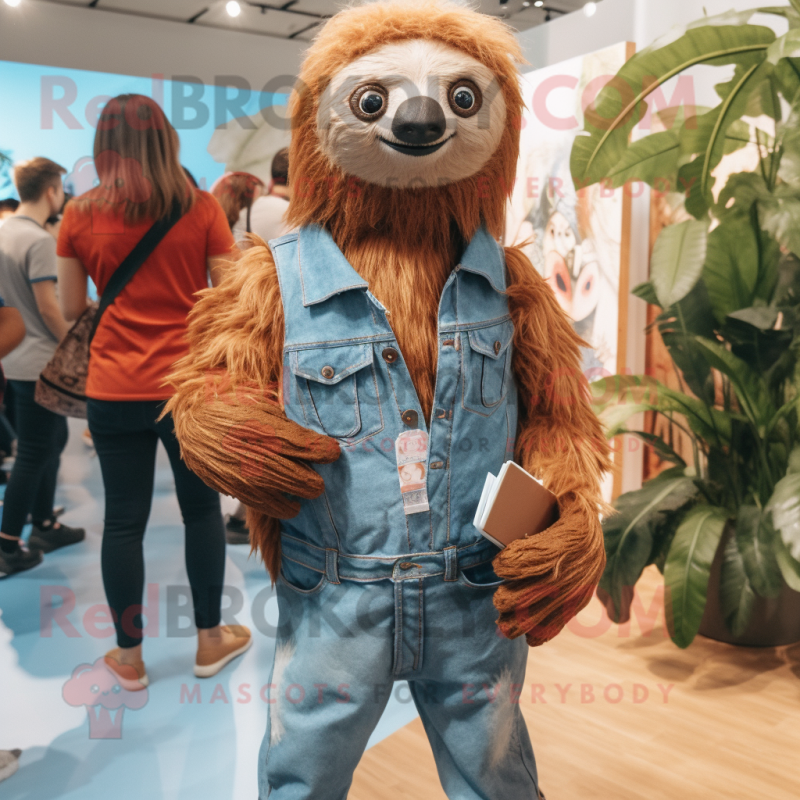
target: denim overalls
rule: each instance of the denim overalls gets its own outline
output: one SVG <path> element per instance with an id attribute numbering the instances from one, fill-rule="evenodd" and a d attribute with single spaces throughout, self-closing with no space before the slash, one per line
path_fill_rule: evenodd
<path id="1" fill-rule="evenodd" d="M 403 431 L 427 430 L 424 415 L 385 310 L 324 229 L 308 226 L 269 242 L 277 268 L 285 316 L 284 399 L 287 416 L 299 424 L 339 439 L 342 451 L 337 462 L 317 467 L 326 482 L 324 495 L 302 503 L 299 516 L 281 523 L 282 573 L 278 581 L 279 631 L 269 691 L 269 722 L 260 757 L 260 800 L 345 799 L 353 772 L 391 694 L 394 680 L 406 679 L 432 746 L 443 786 L 450 799 L 525 800 L 538 797 L 533 751 L 519 708 L 528 649 L 524 639 L 506 640 L 496 630 L 492 593 L 499 583 L 490 566 L 497 549 L 477 533 L 472 522 L 487 472 L 495 473 L 513 453 L 517 421 L 516 389 L 511 370 L 512 327 L 505 290 L 505 266 L 501 249 L 483 227 L 476 233 L 444 287 L 438 312 L 438 365 L 426 467 L 428 511 L 405 514 L 394 443 Z"/>

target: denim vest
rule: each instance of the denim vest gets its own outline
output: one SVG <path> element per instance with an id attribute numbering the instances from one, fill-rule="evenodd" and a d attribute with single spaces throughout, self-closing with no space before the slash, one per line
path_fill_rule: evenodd
<path id="1" fill-rule="evenodd" d="M 328 573 L 329 579 L 371 580 L 392 576 L 411 562 L 397 562 L 400 556 L 414 556 L 412 565 L 429 574 L 439 567 L 452 574 L 456 556 L 461 567 L 490 559 L 497 551 L 471 524 L 488 471 L 496 474 L 505 460 L 512 459 L 517 425 L 517 392 L 511 369 L 513 327 L 509 313 L 503 251 L 483 227 L 477 231 L 443 288 L 438 314 L 438 360 L 433 410 L 429 428 L 384 307 L 371 293 L 366 282 L 349 263 L 325 229 L 307 225 L 297 232 L 269 241 L 277 269 L 285 317 L 283 389 L 286 415 L 301 425 L 338 439 L 342 453 L 336 463 L 314 466 L 325 481 L 325 494 L 314 500 L 302 500 L 299 516 L 281 522 L 283 555 Z M 400 433 L 417 428 L 428 431 L 427 489 L 430 511 L 405 515 L 394 444 Z"/>

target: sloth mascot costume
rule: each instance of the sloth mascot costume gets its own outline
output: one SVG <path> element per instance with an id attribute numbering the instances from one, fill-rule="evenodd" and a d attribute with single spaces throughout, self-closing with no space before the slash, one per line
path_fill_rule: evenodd
<path id="1" fill-rule="evenodd" d="M 176 366 L 171 410 L 185 460 L 208 484 L 246 504 L 252 541 L 277 586 L 279 624 L 270 684 L 269 723 L 259 759 L 260 800 L 339 800 L 347 796 L 353 772 L 398 680 L 406 680 L 431 743 L 444 791 L 457 800 L 520 800 L 541 796 L 532 747 L 519 707 L 529 648 L 550 640 L 588 602 L 604 568 L 600 478 L 609 465 L 607 448 L 580 372 L 579 340 L 547 284 L 517 248 L 501 246 L 505 204 L 514 182 L 523 102 L 517 75 L 521 54 L 510 27 L 447 0 L 391 0 L 344 9 L 326 23 L 308 50 L 289 107 L 292 126 L 289 181 L 294 190 L 286 218 L 297 232 L 254 246 L 229 268 L 221 285 L 203 292 L 190 317 L 191 353 Z M 559 517 L 551 528 L 499 550 L 472 526 L 484 481 L 511 458 L 538 478 L 558 497 Z"/>

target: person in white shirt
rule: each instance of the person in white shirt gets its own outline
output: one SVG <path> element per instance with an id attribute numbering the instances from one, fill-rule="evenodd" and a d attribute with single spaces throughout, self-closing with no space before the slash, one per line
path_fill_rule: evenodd
<path id="1" fill-rule="evenodd" d="M 255 198 L 251 205 L 241 209 L 238 220 L 233 227 L 233 233 L 238 243 L 245 239 L 246 235 L 252 232 L 266 241 L 283 235 L 292 229 L 285 224 L 284 217 L 290 197 L 290 189 L 288 185 L 288 148 L 283 148 L 276 153 L 271 164 L 271 180 L 267 193 Z"/>

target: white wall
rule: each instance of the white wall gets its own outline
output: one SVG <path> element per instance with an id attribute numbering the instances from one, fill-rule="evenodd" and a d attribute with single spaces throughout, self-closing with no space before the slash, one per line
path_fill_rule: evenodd
<path id="1" fill-rule="evenodd" d="M 528 69 L 536 69 L 625 41 L 635 42 L 637 49 L 643 49 L 675 26 L 684 25 L 702 17 L 705 10 L 710 17 L 731 10 L 742 10 L 771 4 L 747 0 L 660 0 L 604 0 L 598 2 L 595 16 L 588 18 L 580 12 L 555 18 L 549 23 L 525 31 L 518 35 L 525 56 L 531 65 Z M 754 22 L 780 27 L 776 17 L 759 16 Z M 782 0 L 774 5 L 789 5 Z"/>
<path id="2" fill-rule="evenodd" d="M 213 84 L 215 76 L 232 75 L 244 77 L 253 89 L 260 90 L 269 80 L 281 75 L 294 76 L 298 71 L 305 42 L 128 15 L 95 9 L 31 0 L 25 0 L 18 8 L 12 8 L 0 1 L 0 59 L 4 60 L 146 77 L 156 73 L 164 74 L 167 79 L 176 76 L 195 76 L 203 83 Z M 276 87 L 273 91 L 288 91 L 292 79 L 282 87 Z"/>

